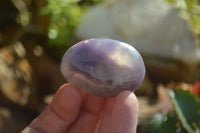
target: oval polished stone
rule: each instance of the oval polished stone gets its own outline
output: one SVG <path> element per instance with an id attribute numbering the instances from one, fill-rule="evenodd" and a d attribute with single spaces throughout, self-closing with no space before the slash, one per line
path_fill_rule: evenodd
<path id="1" fill-rule="evenodd" d="M 143 80 L 145 73 L 145 68 L 142 57 L 137 51 L 137 50 L 130 45 L 116 40 L 109 39 L 105 39 L 93 38 L 95 39 L 90 39 L 82 41 L 74 45 L 70 48 L 67 51 L 64 55 L 62 59 L 61 66 L 61 71 L 66 80 L 74 86 L 79 89 L 83 91 L 94 95 L 103 96 L 116 96 L 120 92 L 126 90 L 134 90 L 139 87 L 139 86 Z"/>

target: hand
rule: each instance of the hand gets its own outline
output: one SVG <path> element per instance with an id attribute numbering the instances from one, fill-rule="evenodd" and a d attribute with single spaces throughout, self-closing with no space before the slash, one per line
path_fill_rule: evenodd
<path id="1" fill-rule="evenodd" d="M 21 133 L 135 133 L 136 131 L 138 111 L 138 102 L 136 97 L 133 92 L 128 91 L 124 91 L 119 94 L 115 97 L 102 97 L 96 96 L 82 92 L 74 87 L 70 84 L 62 85 L 55 95 L 52 101 L 38 117 L 26 128 Z"/>

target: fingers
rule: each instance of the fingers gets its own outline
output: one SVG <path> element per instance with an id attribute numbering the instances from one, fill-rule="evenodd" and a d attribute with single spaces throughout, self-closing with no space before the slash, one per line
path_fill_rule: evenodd
<path id="1" fill-rule="evenodd" d="M 137 99 L 134 93 L 130 92 L 126 91 L 128 92 L 123 92 L 119 95 L 117 97 L 115 100 L 113 107 L 113 109 L 111 117 L 111 131 L 114 133 L 135 133 L 136 131 L 138 115 L 138 108 L 139 108 Z"/>
<path id="2" fill-rule="evenodd" d="M 102 120 L 100 125 L 99 128 L 99 132 L 97 133 L 135 133 L 136 131 L 137 122 L 138 110 L 138 102 L 136 97 L 133 92 L 125 91 L 123 92 L 121 92 L 115 99 L 113 98 L 108 98 L 106 101 L 105 107 Z"/>
<path id="3" fill-rule="evenodd" d="M 80 92 L 69 84 L 65 84 L 58 90 L 54 97 L 52 101 L 38 117 L 30 124 L 30 128 L 34 129 L 35 132 L 41 133 L 45 132 L 50 133 L 66 133 L 66 132 L 71 124 L 74 122 L 78 115 L 80 110 L 82 100 L 82 96 Z"/>
<path id="4" fill-rule="evenodd" d="M 78 132 L 85 133 L 135 133 L 136 131 L 138 111 L 138 104 L 136 96 L 131 92 L 127 91 L 121 92 L 118 96 L 111 98 L 105 98 L 88 94 L 81 92 L 73 87 L 69 84 L 65 84 L 58 90 L 54 97 L 52 101 L 38 117 L 31 123 L 29 127 L 25 129 L 22 133 L 41 133 L 45 132 L 49 133 L 53 133 L 57 132 L 62 133 L 76 133 Z M 100 123 L 98 127 L 99 121 Z"/>
<path id="5" fill-rule="evenodd" d="M 97 127 L 97 125 L 101 115 L 103 107 L 104 99 L 103 97 L 96 96 L 89 94 L 85 94 L 85 97 L 83 99 L 83 103 L 81 109 L 80 114 L 76 121 L 69 131 L 69 133 L 94 133 Z"/>
<path id="6" fill-rule="evenodd" d="M 100 124 L 98 128 L 98 132 L 96 133 L 112 133 L 110 132 L 111 130 L 111 126 L 110 128 L 111 124 L 111 117 L 113 108 L 113 104 L 115 100 L 115 98 L 106 98 L 103 112 Z"/>

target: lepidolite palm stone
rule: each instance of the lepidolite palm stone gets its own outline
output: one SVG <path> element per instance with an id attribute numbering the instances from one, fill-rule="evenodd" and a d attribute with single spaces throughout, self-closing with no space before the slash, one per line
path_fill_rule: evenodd
<path id="1" fill-rule="evenodd" d="M 94 95 L 103 96 L 116 96 L 120 92 L 126 90 L 134 90 L 139 87 L 139 86 L 143 80 L 145 73 L 145 67 L 141 55 L 131 45 L 115 40 L 109 39 L 105 39 L 93 38 L 95 39 L 90 39 L 82 41 L 76 44 L 69 48 L 63 57 L 61 64 L 61 71 L 66 80 L 74 86 L 79 89 L 83 91 Z"/>

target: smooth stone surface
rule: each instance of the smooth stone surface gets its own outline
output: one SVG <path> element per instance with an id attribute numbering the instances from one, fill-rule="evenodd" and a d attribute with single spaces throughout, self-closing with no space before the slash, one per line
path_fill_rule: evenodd
<path id="1" fill-rule="evenodd" d="M 67 51 L 63 57 L 61 64 L 61 71 L 63 75 L 72 85 L 81 90 L 85 92 L 100 96 L 115 96 L 120 92 L 126 90 L 134 90 L 139 87 L 139 86 L 143 80 L 145 73 L 145 68 L 142 57 L 140 55 L 132 46 L 122 42 L 116 40 L 108 39 L 100 39 L 96 38 L 82 41 L 78 43 L 73 46 Z"/>

